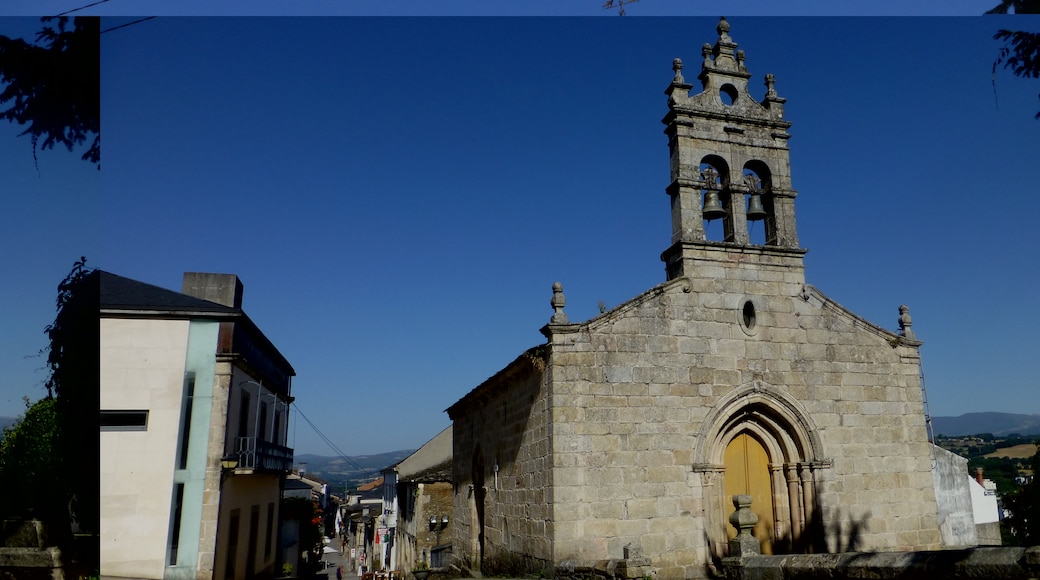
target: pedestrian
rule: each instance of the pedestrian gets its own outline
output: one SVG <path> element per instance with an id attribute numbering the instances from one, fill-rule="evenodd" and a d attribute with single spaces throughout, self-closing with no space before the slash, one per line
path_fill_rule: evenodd
<path id="1" fill-rule="evenodd" d="M 337 580 L 343 580 L 343 566 L 339 566 L 336 572 L 336 576 Z"/>

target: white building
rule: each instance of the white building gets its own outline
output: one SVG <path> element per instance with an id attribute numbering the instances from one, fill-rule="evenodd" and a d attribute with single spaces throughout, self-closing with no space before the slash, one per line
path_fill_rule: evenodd
<path id="1" fill-rule="evenodd" d="M 241 309 L 242 285 L 235 275 L 185 273 L 182 292 L 176 292 L 100 271 L 100 346 L 101 574 L 106 577 L 160 578 L 247 578 L 276 572 L 280 482 L 292 464 L 292 450 L 285 446 L 293 368 Z"/>
<path id="2" fill-rule="evenodd" d="M 969 486 L 971 497 L 972 509 L 979 545 L 1001 545 L 1001 538 L 999 526 L 1000 512 L 996 490 L 996 484 L 991 480 L 983 478 L 982 469 L 978 468 L 974 477 L 969 477 Z"/>

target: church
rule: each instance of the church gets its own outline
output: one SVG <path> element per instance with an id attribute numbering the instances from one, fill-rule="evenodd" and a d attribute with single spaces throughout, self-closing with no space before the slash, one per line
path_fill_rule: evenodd
<path id="1" fill-rule="evenodd" d="M 907 306 L 892 305 L 901 330 L 892 332 L 856 316 L 806 281 L 798 237 L 784 104 L 768 74 L 761 101 L 751 95 L 745 58 L 722 18 L 715 43 L 703 45 L 696 92 L 681 60 L 674 59 L 664 120 L 670 157 L 671 244 L 662 252 L 666 281 L 586 322 L 569 322 L 563 286 L 553 284 L 551 321 L 541 329 L 548 342 L 526 352 L 446 410 L 453 422 L 454 556 L 471 569 L 488 571 L 518 565 L 537 571 L 609 565 L 622 577 L 694 578 L 707 575 L 714 561 L 727 555 L 735 495 L 748 495 L 757 521 L 752 531 L 763 553 L 851 550 L 926 550 L 942 548 L 921 377 L 919 348 Z"/>

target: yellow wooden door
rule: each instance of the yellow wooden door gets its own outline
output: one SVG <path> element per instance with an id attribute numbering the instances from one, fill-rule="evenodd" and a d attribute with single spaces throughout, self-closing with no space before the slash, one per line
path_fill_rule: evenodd
<path id="1" fill-rule="evenodd" d="M 741 433 L 725 448 L 724 463 L 726 468 L 724 489 L 726 510 L 726 528 L 729 539 L 736 537 L 736 530 L 728 522 L 729 515 L 735 510 L 732 501 L 733 495 L 746 494 L 752 496 L 751 510 L 758 516 L 758 522 L 753 530 L 753 534 L 760 542 L 763 554 L 771 554 L 773 537 L 773 493 L 769 468 L 769 460 L 765 448 L 758 440 L 746 433 Z"/>

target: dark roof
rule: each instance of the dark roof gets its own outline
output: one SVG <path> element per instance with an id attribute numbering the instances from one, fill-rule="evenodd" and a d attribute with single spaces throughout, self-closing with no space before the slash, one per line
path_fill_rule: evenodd
<path id="1" fill-rule="evenodd" d="M 423 483 L 452 482 L 453 478 L 453 462 L 451 457 L 441 463 L 425 470 L 401 479 L 402 482 Z"/>
<path id="2" fill-rule="evenodd" d="M 99 270 L 100 282 L 100 305 L 102 310 L 144 311 L 188 314 L 192 313 L 205 314 L 230 315 L 241 314 L 240 310 L 209 301 L 134 280 Z"/>
<path id="3" fill-rule="evenodd" d="M 295 371 L 285 358 L 241 308 L 233 308 L 221 304 L 95 269 L 99 277 L 100 311 L 104 317 L 175 319 L 218 319 L 235 323 L 235 330 L 226 343 L 218 346 L 218 353 L 238 353 L 247 363 L 274 383 L 278 389 L 288 393 L 289 377 L 296 375 Z"/>

